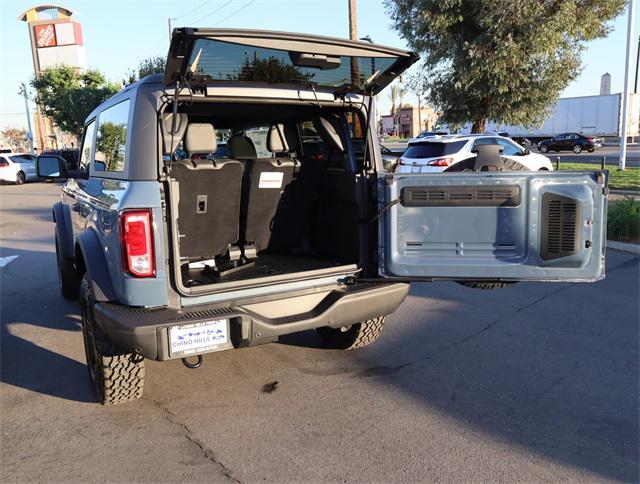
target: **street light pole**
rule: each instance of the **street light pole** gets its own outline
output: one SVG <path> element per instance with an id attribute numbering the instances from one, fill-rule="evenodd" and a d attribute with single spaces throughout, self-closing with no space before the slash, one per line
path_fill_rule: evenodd
<path id="1" fill-rule="evenodd" d="M 28 100 L 28 94 L 26 86 L 24 82 L 20 84 L 20 88 L 19 93 L 23 95 L 25 104 L 25 108 L 28 130 L 27 135 L 29 140 L 30 146 L 30 152 L 33 156 L 35 154 L 33 136 L 31 124 L 31 120 L 29 107 Z"/>
<path id="2" fill-rule="evenodd" d="M 629 0 L 628 13 L 627 43 L 626 48 L 626 56 L 624 80 L 623 102 L 622 125 L 622 134 L 620 156 L 618 168 L 621 170 L 625 170 L 627 149 L 627 140 L 629 109 L 629 79 L 631 59 L 632 42 L 634 25 L 636 0 Z"/>

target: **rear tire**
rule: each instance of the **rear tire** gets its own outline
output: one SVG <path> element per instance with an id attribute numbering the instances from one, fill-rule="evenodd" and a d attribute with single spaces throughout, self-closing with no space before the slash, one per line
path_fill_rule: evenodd
<path id="1" fill-rule="evenodd" d="M 64 257 L 60 244 L 58 235 L 56 234 L 55 239 L 56 257 L 57 261 L 58 277 L 59 288 L 61 293 L 65 299 L 73 300 L 77 299 L 79 295 L 80 283 L 77 272 L 71 260 Z"/>
<path id="2" fill-rule="evenodd" d="M 549 149 L 546 145 L 541 145 L 539 148 L 540 152 L 545 153 L 546 153 L 550 150 Z"/>
<path id="3" fill-rule="evenodd" d="M 96 323 L 94 315 L 95 298 L 91 282 L 85 273 L 80 286 L 82 327 L 85 351 L 90 378 L 98 403 L 104 404 L 118 404 L 139 399 L 143 393 L 145 373 L 144 360 L 141 356 L 121 350 L 101 329 Z"/>
<path id="4" fill-rule="evenodd" d="M 18 172 L 16 176 L 16 180 L 15 184 L 17 185 L 21 185 L 25 183 L 26 179 L 24 172 L 20 171 L 21 172 Z"/>
<path id="5" fill-rule="evenodd" d="M 576 154 L 580 154 L 582 151 L 582 147 L 579 145 L 577 144 L 573 146 L 573 152 Z"/>
<path id="6" fill-rule="evenodd" d="M 385 316 L 380 317 L 368 320 L 341 328 L 323 327 L 317 328 L 318 333 L 331 348 L 348 350 L 360 348 L 370 345 L 378 339 L 382 332 L 384 326 Z"/>
<path id="7" fill-rule="evenodd" d="M 508 287 L 517 283 L 517 281 L 509 282 L 494 282 L 472 281 L 456 281 L 457 283 L 470 288 L 485 290 L 491 290 L 495 289 Z"/>

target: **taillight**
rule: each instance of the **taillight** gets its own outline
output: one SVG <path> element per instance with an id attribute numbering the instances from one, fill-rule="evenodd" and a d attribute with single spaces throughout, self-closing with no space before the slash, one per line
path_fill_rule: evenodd
<path id="1" fill-rule="evenodd" d="M 447 167 L 451 165 L 454 159 L 450 158 L 438 158 L 440 159 L 433 160 L 427 163 L 430 166 Z"/>
<path id="2" fill-rule="evenodd" d="M 324 154 L 320 153 L 315 153 L 317 154 L 312 155 L 312 159 L 316 161 L 322 161 L 324 158 Z"/>
<path id="3" fill-rule="evenodd" d="M 588 137 L 586 138 L 588 142 L 592 143 L 594 142 L 594 138 L 592 137 Z"/>
<path id="4" fill-rule="evenodd" d="M 150 210 L 129 210 L 120 213 L 120 234 L 123 257 L 124 269 L 135 277 L 155 277 L 154 255 L 152 233 L 152 219 Z"/>
<path id="5" fill-rule="evenodd" d="M 8 167 L 9 165 L 8 161 L 7 161 L 3 159 L 4 160 L 0 160 L 0 167 Z"/>

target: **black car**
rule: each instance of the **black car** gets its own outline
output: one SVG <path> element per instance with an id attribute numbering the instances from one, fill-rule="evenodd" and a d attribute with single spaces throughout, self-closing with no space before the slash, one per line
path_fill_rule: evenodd
<path id="1" fill-rule="evenodd" d="M 62 149 L 56 149 L 44 150 L 40 155 L 54 155 L 62 157 L 67 163 L 68 170 L 74 171 L 77 170 L 79 160 L 80 156 L 80 150 L 77 148 L 66 148 Z"/>
<path id="2" fill-rule="evenodd" d="M 575 133 L 564 133 L 558 135 L 551 139 L 545 140 L 538 143 L 538 148 L 542 153 L 546 153 L 550 151 L 563 151 L 570 150 L 577 154 L 581 153 L 584 150 L 591 152 L 602 146 L 602 139 Z"/>

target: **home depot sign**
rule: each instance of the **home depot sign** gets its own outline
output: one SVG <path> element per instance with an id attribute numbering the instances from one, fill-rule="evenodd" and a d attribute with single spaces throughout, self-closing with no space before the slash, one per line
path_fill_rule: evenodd
<path id="1" fill-rule="evenodd" d="M 55 30 L 54 24 L 46 24 L 44 25 L 39 25 L 35 26 L 35 32 L 36 44 L 38 48 L 47 47 L 52 47 L 56 45 Z"/>
<path id="2" fill-rule="evenodd" d="M 32 22 L 32 38 L 38 72 L 60 65 L 65 65 L 77 68 L 84 68 L 85 64 L 82 32 L 80 24 L 72 20 L 66 19 L 51 19 L 53 20 Z"/>

